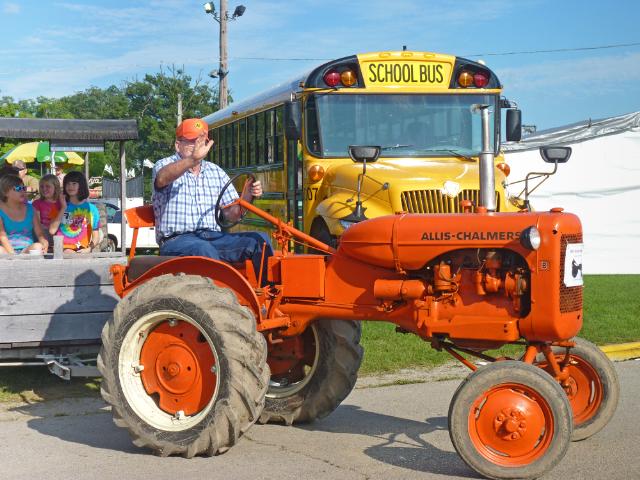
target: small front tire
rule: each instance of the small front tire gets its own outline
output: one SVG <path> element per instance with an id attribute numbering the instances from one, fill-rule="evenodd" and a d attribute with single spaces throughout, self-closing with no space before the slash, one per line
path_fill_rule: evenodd
<path id="1" fill-rule="evenodd" d="M 564 390 L 567 395 L 573 411 L 574 427 L 572 441 L 578 441 L 583 440 L 595 434 L 608 424 L 615 412 L 619 400 L 620 390 L 619 381 L 613 363 L 596 345 L 584 339 L 577 337 L 573 339 L 575 346 L 569 350 L 569 377 L 562 385 Z M 543 353 L 536 356 L 536 366 L 554 374 Z M 563 347 L 551 347 L 557 361 L 560 365 L 565 359 L 567 349 Z"/>
<path id="2" fill-rule="evenodd" d="M 450 405 L 449 414 L 449 429 L 451 441 L 459 455 L 472 469 L 489 478 L 496 479 L 534 479 L 551 470 L 564 456 L 570 444 L 572 422 L 570 405 L 558 383 L 540 369 L 518 361 L 500 361 L 480 368 L 466 378 L 456 391 Z"/>

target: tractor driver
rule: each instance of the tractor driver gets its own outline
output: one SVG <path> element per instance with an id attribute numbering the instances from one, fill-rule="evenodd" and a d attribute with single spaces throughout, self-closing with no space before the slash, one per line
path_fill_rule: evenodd
<path id="1" fill-rule="evenodd" d="M 214 143 L 208 136 L 208 126 L 202 119 L 185 119 L 176 129 L 175 154 L 156 162 L 153 171 L 153 207 L 156 225 L 156 238 L 160 248 L 160 255 L 177 256 L 202 256 L 231 263 L 236 263 L 251 259 L 257 276 L 259 276 L 263 245 L 266 249 L 262 279 L 264 284 L 266 280 L 266 258 L 274 253 L 268 237 L 261 232 L 247 232 L 227 233 L 223 231 L 214 218 L 215 206 L 223 187 L 229 180 L 228 175 L 216 165 L 204 160 Z M 260 181 L 255 181 L 243 195 L 243 199 L 249 202 L 263 193 Z M 236 205 L 222 210 L 226 220 L 235 221 L 240 220 L 241 208 Z M 225 206 L 237 199 L 239 194 L 231 184 L 222 197 L 221 205 Z"/>

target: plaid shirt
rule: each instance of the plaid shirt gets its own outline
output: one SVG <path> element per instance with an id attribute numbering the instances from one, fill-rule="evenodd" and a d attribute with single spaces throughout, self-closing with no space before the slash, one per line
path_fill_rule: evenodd
<path id="1" fill-rule="evenodd" d="M 160 189 L 155 188 L 155 179 L 157 174 L 163 167 L 179 160 L 180 156 L 176 154 L 160 160 L 154 165 L 152 179 L 154 187 L 153 200 L 153 205 L 156 227 L 156 238 L 159 244 L 168 237 L 178 234 L 193 232 L 204 229 L 217 231 L 221 230 L 214 218 L 215 206 L 221 190 L 229 180 L 228 175 L 216 165 L 202 160 L 200 173 L 194 176 L 189 169 L 170 184 Z M 239 197 L 232 184 L 225 193 L 221 205 L 227 205 Z"/>

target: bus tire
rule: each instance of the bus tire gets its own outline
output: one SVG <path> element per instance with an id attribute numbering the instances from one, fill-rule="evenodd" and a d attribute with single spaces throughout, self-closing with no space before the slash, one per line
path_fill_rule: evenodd
<path id="1" fill-rule="evenodd" d="M 526 363 L 511 360 L 496 362 L 479 368 L 467 377 L 458 388 L 451 401 L 448 416 L 450 437 L 455 449 L 468 466 L 487 478 L 496 479 L 534 479 L 551 470 L 564 456 L 569 448 L 572 430 L 572 414 L 570 405 L 559 384 L 542 370 Z"/>
<path id="2" fill-rule="evenodd" d="M 610 421 L 614 414 L 619 400 L 620 390 L 619 381 L 613 363 L 596 345 L 584 339 L 577 337 L 573 339 L 575 347 L 570 349 L 569 378 L 563 389 L 567 395 L 573 411 L 574 427 L 572 441 L 578 441 L 586 439 L 598 432 Z M 539 354 L 536 358 L 536 365 L 552 373 L 544 354 Z M 566 348 L 560 347 L 551 347 L 558 362 L 562 362 L 565 358 Z"/>
<path id="3" fill-rule="evenodd" d="M 208 278 L 189 275 L 163 275 L 145 283 L 119 302 L 102 332 L 102 346 L 98 359 L 98 367 L 103 377 L 101 392 L 105 401 L 111 405 L 115 424 L 129 431 L 136 446 L 149 448 L 162 457 L 175 454 L 190 458 L 197 455 L 211 456 L 229 450 L 259 417 L 262 410 L 269 377 L 269 369 L 266 363 L 266 340 L 256 329 L 255 319 L 249 309 L 238 304 L 235 294 L 230 290 L 218 287 Z"/>
<path id="4" fill-rule="evenodd" d="M 310 236 L 328 245 L 333 248 L 337 248 L 337 237 L 331 234 L 328 227 L 326 223 L 322 217 L 316 217 L 313 221 L 309 232 Z M 326 252 L 320 251 L 309 247 L 309 253 L 326 255 Z"/>
<path id="5" fill-rule="evenodd" d="M 265 407 L 260 418 L 260 423 L 275 422 L 290 425 L 294 423 L 307 423 L 326 416 L 337 408 L 354 387 L 364 351 L 360 345 L 361 329 L 361 322 L 337 320 L 321 320 L 309 326 L 302 336 L 304 345 L 305 359 L 304 372 L 290 382 L 284 382 L 281 375 L 273 375 L 267 392 Z M 275 352 L 270 351 L 271 359 Z"/>

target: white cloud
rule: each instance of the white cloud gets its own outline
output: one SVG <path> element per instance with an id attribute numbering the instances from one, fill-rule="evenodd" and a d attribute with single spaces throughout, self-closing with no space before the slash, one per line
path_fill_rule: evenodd
<path id="1" fill-rule="evenodd" d="M 556 60 L 517 67 L 497 68 L 496 71 L 500 79 L 509 91 L 529 92 L 536 91 L 545 92 L 553 89 L 555 95 L 561 94 L 567 96 L 613 92 L 619 91 L 622 83 L 627 82 L 636 82 L 640 75 L 640 52 L 593 57 L 560 61 Z"/>
<path id="2" fill-rule="evenodd" d="M 18 3 L 5 2 L 3 5 L 2 10 L 3 8 L 3 13 L 8 14 L 19 14 L 21 11 L 21 7 Z"/>

